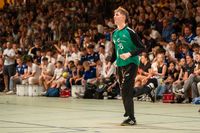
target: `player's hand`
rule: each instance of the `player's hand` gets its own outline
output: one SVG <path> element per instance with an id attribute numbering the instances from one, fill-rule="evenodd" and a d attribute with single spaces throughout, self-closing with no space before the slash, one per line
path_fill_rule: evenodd
<path id="1" fill-rule="evenodd" d="M 131 53 L 128 52 L 128 53 L 121 54 L 120 57 L 121 59 L 125 60 L 131 56 Z"/>

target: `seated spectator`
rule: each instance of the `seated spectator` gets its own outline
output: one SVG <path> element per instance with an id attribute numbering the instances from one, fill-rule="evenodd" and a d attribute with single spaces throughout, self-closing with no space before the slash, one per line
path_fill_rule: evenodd
<path id="1" fill-rule="evenodd" d="M 95 67 L 96 65 L 96 63 L 99 59 L 99 54 L 96 52 L 94 52 L 94 46 L 93 45 L 89 45 L 87 48 L 87 60 L 90 64 L 90 66 Z"/>
<path id="2" fill-rule="evenodd" d="M 194 71 L 195 65 L 193 61 L 191 56 L 189 55 L 187 55 L 186 58 L 186 64 L 184 68 L 184 65 L 181 69 L 181 71 L 180 71 L 178 80 L 173 83 L 173 92 L 178 95 L 180 94 L 184 94 L 185 101 L 183 102 L 185 103 L 189 103 L 189 91 L 188 89 L 190 88 L 185 88 L 185 91 L 184 89 L 184 85 L 188 84 L 185 82 L 188 82 L 190 74 L 192 74 Z"/>
<path id="3" fill-rule="evenodd" d="M 109 78 L 113 75 L 115 74 L 116 70 L 115 61 L 112 65 L 111 62 L 111 56 L 109 56 L 105 58 L 105 62 L 103 62 L 102 69 L 102 78 L 108 79 Z"/>
<path id="4" fill-rule="evenodd" d="M 31 55 L 30 57 L 29 55 L 26 59 L 26 65 L 28 66 L 28 70 L 27 73 L 25 73 L 22 77 L 22 84 L 26 84 L 27 83 L 32 85 L 35 84 L 39 84 L 39 77 L 41 73 L 41 71 L 39 67 L 39 66 L 34 63 L 33 62 Z"/>
<path id="5" fill-rule="evenodd" d="M 37 51 L 42 49 L 40 47 L 41 44 L 40 40 L 36 40 L 34 43 L 34 46 L 30 49 L 28 54 L 32 56 L 32 57 L 36 56 Z"/>
<path id="6" fill-rule="evenodd" d="M 196 44 L 200 45 L 200 24 L 198 24 L 196 28 L 196 36 L 194 38 L 191 42 L 191 44 L 198 43 Z M 199 8 L 200 10 L 200 7 Z"/>
<path id="7" fill-rule="evenodd" d="M 158 93 L 157 95 L 157 99 L 162 99 L 163 94 L 166 93 L 172 93 L 172 88 L 173 82 L 177 79 L 178 73 L 178 72 L 175 67 L 175 63 L 174 62 L 170 62 L 169 65 L 168 69 L 166 73 L 166 80 L 165 78 L 160 86 L 159 87 L 161 88 L 158 88 L 157 93 Z"/>
<path id="8" fill-rule="evenodd" d="M 155 62 L 151 65 L 150 74 L 155 78 L 158 80 L 158 86 L 156 90 L 156 95 L 158 99 L 162 97 L 162 91 L 161 91 L 163 80 L 165 80 L 167 71 L 167 66 L 165 62 L 165 58 L 164 53 L 161 52 L 157 54 L 156 58 L 156 62 Z"/>
<path id="9" fill-rule="evenodd" d="M 81 54 L 79 50 L 78 51 L 78 46 L 75 44 L 73 44 L 72 47 L 71 60 L 73 61 L 82 59 L 81 58 Z"/>
<path id="10" fill-rule="evenodd" d="M 35 64 L 40 65 L 41 63 L 41 57 L 42 59 L 41 50 L 39 48 L 36 52 L 36 55 L 33 57 L 34 61 Z"/>
<path id="11" fill-rule="evenodd" d="M 10 91 L 5 94 L 15 94 L 16 92 L 16 84 L 21 84 L 23 75 L 25 75 L 27 72 L 27 66 L 25 63 L 24 65 L 21 58 L 19 58 L 17 59 L 16 74 L 10 78 Z"/>
<path id="12" fill-rule="evenodd" d="M 86 83 L 89 83 L 94 84 L 96 81 L 96 68 L 90 66 L 90 63 L 87 61 L 86 60 L 83 64 L 84 69 L 84 73 L 82 81 L 82 83 L 85 87 Z"/>
<path id="13" fill-rule="evenodd" d="M 55 70 L 54 71 L 54 75 L 53 76 L 47 83 L 48 88 L 51 86 L 56 84 L 57 88 L 59 88 L 63 85 L 65 85 L 65 77 L 64 79 L 62 75 L 64 71 L 64 68 L 62 67 L 64 67 L 62 62 L 61 61 L 57 61 Z"/>
<path id="14" fill-rule="evenodd" d="M 45 90 L 49 89 L 48 88 L 47 82 L 53 77 L 55 68 L 54 64 L 50 63 L 48 63 L 48 58 L 44 57 L 43 59 L 42 57 L 42 62 L 41 66 L 40 66 L 42 71 L 40 76 L 39 79 L 39 84 L 44 87 Z"/>
<path id="15" fill-rule="evenodd" d="M 51 49 L 47 49 L 46 54 L 46 58 L 48 58 L 48 62 L 54 64 L 56 63 L 56 59 L 53 57 L 53 53 Z"/>
<path id="16" fill-rule="evenodd" d="M 96 74 L 97 76 L 96 72 L 96 68 L 90 66 L 90 63 L 87 61 L 86 60 L 83 64 L 84 70 L 84 74 L 82 78 L 82 84 L 84 88 L 84 92 L 81 92 L 75 94 L 80 98 L 80 97 L 84 97 L 85 96 L 85 90 L 86 91 L 88 86 L 86 85 L 90 85 L 95 86 L 96 81 L 97 83 L 97 78 Z M 82 93 L 83 93 L 84 93 L 83 95 Z"/>
<path id="17" fill-rule="evenodd" d="M 76 74 L 76 69 L 75 62 L 71 60 L 71 61 L 68 62 L 67 66 L 65 71 L 69 74 L 68 75 L 66 79 L 66 87 L 69 89 L 71 89 L 72 85 L 73 78 Z"/>
<path id="18" fill-rule="evenodd" d="M 196 55 L 197 54 L 200 52 L 200 45 L 196 43 L 193 43 L 192 46 L 193 56 L 195 59 Z"/>
<path id="19" fill-rule="evenodd" d="M 151 64 L 148 58 L 146 53 L 142 53 L 142 55 L 140 59 L 140 65 L 138 71 L 138 73 L 136 77 L 135 83 L 135 87 L 139 87 L 143 85 L 147 82 L 148 78 L 152 77 L 151 76 L 149 73 L 150 67 L 151 69 Z"/>
<path id="20" fill-rule="evenodd" d="M 71 79 L 70 77 L 70 82 L 71 86 L 74 85 L 83 85 L 81 83 L 82 77 L 83 79 L 84 69 L 80 61 L 79 61 L 76 66 L 76 68 L 74 72 L 73 71 L 73 75 Z"/>
<path id="21" fill-rule="evenodd" d="M 177 62 L 176 55 L 176 44 L 173 42 L 169 42 L 165 48 L 166 51 L 165 54 L 168 62 Z"/>
<path id="22" fill-rule="evenodd" d="M 185 86 L 187 86 L 188 81 L 189 83 L 189 78 L 192 74 L 194 71 L 195 67 L 195 63 L 193 59 L 192 60 L 192 56 L 188 55 L 186 57 L 186 63 L 187 61 L 186 67 L 185 74 L 186 72 L 187 80 L 185 80 L 183 87 L 184 90 L 184 95 L 185 101 L 184 99 L 183 103 L 189 103 L 190 99 L 189 101 L 190 96 L 191 88 L 184 87 Z"/>
<path id="23" fill-rule="evenodd" d="M 195 37 L 195 35 L 193 34 L 190 26 L 185 26 L 183 30 L 184 34 L 184 38 L 188 45 L 191 47 L 191 44 Z"/>
<path id="24" fill-rule="evenodd" d="M 188 54 L 192 55 L 192 53 L 189 49 L 189 46 L 186 44 L 182 44 L 180 47 L 181 49 L 177 56 L 177 57 L 180 61 L 181 58 L 186 58 L 187 53 Z"/>
<path id="25" fill-rule="evenodd" d="M 171 41 L 170 40 L 170 37 L 173 32 L 174 32 L 174 28 L 173 28 L 171 24 L 170 26 L 168 19 L 163 19 L 162 23 L 163 23 L 162 35 L 162 39 L 167 42 Z"/>
<path id="26" fill-rule="evenodd" d="M 192 93 L 191 94 L 192 98 L 196 98 L 196 97 L 200 96 L 199 93 L 197 86 L 197 85 L 200 81 L 200 53 L 199 53 L 195 55 L 197 56 L 197 57 L 195 61 L 196 62 L 195 65 L 196 67 L 194 68 L 194 72 L 190 74 L 190 75 L 187 81 L 185 82 L 183 87 L 185 91 L 192 89 Z M 186 93 L 187 95 L 187 92 Z"/>
<path id="27" fill-rule="evenodd" d="M 87 52 L 86 48 L 82 48 L 80 52 L 81 52 L 81 61 L 80 59 L 81 63 L 82 65 L 84 61 L 87 61 Z"/>

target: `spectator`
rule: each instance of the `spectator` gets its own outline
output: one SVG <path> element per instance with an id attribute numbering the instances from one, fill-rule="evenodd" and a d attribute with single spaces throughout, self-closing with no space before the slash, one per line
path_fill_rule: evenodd
<path id="1" fill-rule="evenodd" d="M 196 36 L 194 38 L 191 42 L 191 44 L 196 43 L 199 45 L 200 45 L 200 24 L 198 24 L 196 28 Z M 199 8 L 200 10 L 200 7 Z M 200 16 L 199 15 L 199 17 L 200 17 Z"/>
<path id="2" fill-rule="evenodd" d="M 184 38 L 185 40 L 189 45 L 191 48 L 191 42 L 194 40 L 195 36 L 192 32 L 191 28 L 189 26 L 185 26 L 183 30 L 184 32 Z"/>
<path id="3" fill-rule="evenodd" d="M 64 68 L 62 67 L 64 67 L 62 62 L 61 61 L 57 61 L 55 71 L 54 69 L 54 74 L 52 78 L 47 82 L 47 88 L 48 88 L 53 85 L 55 85 L 58 87 L 56 88 L 60 88 L 63 84 L 64 86 L 65 81 L 64 83 L 65 80 L 62 75 L 64 71 Z"/>
<path id="4" fill-rule="evenodd" d="M 87 61 L 86 60 L 83 64 L 84 70 L 84 72 L 82 84 L 83 84 L 85 87 L 86 83 L 90 83 L 94 84 L 96 81 L 96 69 L 93 67 L 91 67 L 89 62 Z"/>
<path id="5" fill-rule="evenodd" d="M 183 103 L 189 103 L 189 91 L 188 89 L 190 88 L 185 87 L 184 89 L 184 85 L 188 84 L 185 82 L 188 82 L 190 75 L 191 74 L 194 72 L 195 65 L 193 61 L 191 56 L 189 55 L 187 55 L 186 58 L 186 64 L 185 68 L 181 69 L 180 74 L 181 75 L 184 75 L 182 76 L 183 77 L 179 76 L 179 79 L 175 82 L 174 82 L 173 86 L 174 92 L 182 92 L 184 95 L 185 101 L 184 99 Z"/>
<path id="6" fill-rule="evenodd" d="M 140 87 L 144 85 L 152 75 L 151 76 L 149 72 L 151 68 L 151 64 L 146 53 L 142 53 L 142 55 L 140 61 L 140 65 L 138 71 L 138 75 L 136 77 L 135 83 L 135 87 Z"/>
<path id="7" fill-rule="evenodd" d="M 170 40 L 170 37 L 171 35 L 174 31 L 173 27 L 170 25 L 168 19 L 165 19 L 161 22 L 163 23 L 162 36 L 163 40 L 167 42 L 171 41 Z"/>
<path id="8" fill-rule="evenodd" d="M 34 42 L 34 46 L 29 50 L 29 55 L 33 56 L 31 57 L 38 56 L 36 54 L 38 50 L 41 50 L 40 45 L 41 45 L 39 40 L 38 40 Z"/>
<path id="9" fill-rule="evenodd" d="M 31 56 L 27 56 L 26 60 L 25 58 L 26 62 L 27 67 L 28 65 L 28 69 L 27 73 L 25 73 L 22 77 L 22 84 L 26 84 L 27 83 L 32 85 L 35 84 L 39 84 L 39 77 L 41 73 L 41 71 L 38 65 L 34 63 L 33 62 L 32 58 Z"/>
<path id="10" fill-rule="evenodd" d="M 21 84 L 22 82 L 22 78 L 27 72 L 27 66 L 25 63 L 24 65 L 21 58 L 19 58 L 17 59 L 17 63 L 18 65 L 16 67 L 16 74 L 10 78 L 10 91 L 5 94 L 15 94 L 16 92 L 16 84 Z"/>
<path id="11" fill-rule="evenodd" d="M 42 72 L 41 70 L 41 74 L 39 78 L 39 84 L 44 87 L 45 90 L 49 89 L 48 88 L 47 82 L 52 78 L 54 74 L 54 70 L 55 68 L 54 64 L 50 63 L 48 63 L 48 58 L 44 57 L 43 59 L 42 57 L 42 62 L 41 67 L 40 65 Z"/>
<path id="12" fill-rule="evenodd" d="M 189 98 L 189 92 L 187 92 L 191 89 L 192 89 L 191 94 L 192 98 L 198 97 L 199 95 L 199 93 L 197 87 L 197 83 L 200 82 L 200 64 L 199 66 L 200 58 L 200 53 L 199 53 L 195 56 L 197 56 L 196 59 L 196 65 L 195 65 L 196 67 L 194 68 L 194 72 L 190 74 L 189 78 L 188 79 L 184 84 L 183 89 L 184 87 L 184 93 L 186 100 L 183 102 L 188 103 L 189 101 L 188 96 Z"/>
<path id="13" fill-rule="evenodd" d="M 10 90 L 9 87 L 9 79 L 13 76 L 15 75 L 15 51 L 13 50 L 10 42 L 7 42 L 6 44 L 6 48 L 3 53 L 4 63 L 4 71 L 3 69 L 4 77 L 5 89 L 4 91 L 6 92 Z"/>
<path id="14" fill-rule="evenodd" d="M 90 63 L 90 66 L 95 67 L 96 65 L 96 63 L 99 59 L 99 53 L 95 52 L 94 51 L 94 45 L 89 45 L 87 48 L 87 57 L 86 57 L 88 62 Z"/>
<path id="15" fill-rule="evenodd" d="M 73 74 L 72 78 L 70 78 L 70 82 L 71 86 L 74 85 L 82 85 L 81 81 L 83 77 L 84 71 L 84 69 L 80 61 L 78 61 L 76 68 L 76 69 Z"/>

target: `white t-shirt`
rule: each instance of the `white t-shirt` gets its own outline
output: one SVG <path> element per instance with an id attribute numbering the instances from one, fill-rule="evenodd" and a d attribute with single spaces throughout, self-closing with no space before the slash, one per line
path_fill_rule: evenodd
<path id="1" fill-rule="evenodd" d="M 71 60 L 75 61 L 76 60 L 80 60 L 81 58 L 81 53 L 79 52 L 75 53 L 74 51 L 71 55 Z"/>
<path id="2" fill-rule="evenodd" d="M 34 77 L 39 78 L 40 75 L 41 73 L 41 70 L 38 65 L 34 64 L 33 62 L 31 67 L 28 67 L 28 72 L 30 72 L 30 73 L 35 73 Z M 35 73 L 36 72 L 36 73 Z"/>
<path id="3" fill-rule="evenodd" d="M 62 61 L 64 65 L 65 62 L 65 59 L 62 55 L 58 54 L 56 61 Z"/>
<path id="4" fill-rule="evenodd" d="M 48 58 L 48 62 L 51 63 L 55 64 L 56 63 L 56 59 L 52 57 L 48 56 L 45 57 Z"/>
<path id="5" fill-rule="evenodd" d="M 47 72 L 50 72 L 52 76 L 54 73 L 55 67 L 53 63 L 49 63 L 47 67 Z"/>
<path id="6" fill-rule="evenodd" d="M 11 65 L 15 64 L 15 60 L 13 59 L 8 58 L 10 57 L 11 55 L 11 57 L 15 56 L 15 52 L 12 48 L 10 49 L 5 49 L 3 53 L 4 57 L 5 57 L 4 64 L 5 65 Z M 9 57 L 7 57 L 8 55 Z M 6 57 L 6 55 L 7 55 L 7 56 Z"/>
<path id="7" fill-rule="evenodd" d="M 61 77 L 63 72 L 63 68 L 56 68 L 54 71 L 54 75 L 56 78 L 57 79 Z"/>

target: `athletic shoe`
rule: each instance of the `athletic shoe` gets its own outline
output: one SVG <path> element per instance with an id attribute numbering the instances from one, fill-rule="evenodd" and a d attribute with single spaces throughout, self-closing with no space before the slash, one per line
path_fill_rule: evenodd
<path id="1" fill-rule="evenodd" d="M 83 98 L 84 96 L 85 95 L 77 92 L 75 92 L 76 97 L 79 98 Z"/>
<path id="2" fill-rule="evenodd" d="M 8 92 L 8 89 L 4 89 L 3 93 L 4 92 Z"/>
<path id="3" fill-rule="evenodd" d="M 146 86 L 149 87 L 151 91 L 148 93 L 148 95 L 152 102 L 155 102 L 155 92 L 154 91 L 155 87 L 153 83 L 150 83 Z"/>
<path id="4" fill-rule="evenodd" d="M 121 126 L 131 126 L 136 125 L 136 121 L 129 118 L 125 120 L 121 123 Z"/>
<path id="5" fill-rule="evenodd" d="M 41 91 L 41 96 L 45 96 L 47 92 L 48 91 L 43 91 L 42 93 Z"/>
<path id="6" fill-rule="evenodd" d="M 11 95 L 16 93 L 13 91 L 9 91 L 5 93 L 7 94 L 5 95 Z"/>
<path id="7" fill-rule="evenodd" d="M 185 104 L 189 103 L 189 99 L 187 98 L 181 103 L 185 103 Z"/>
<path id="8" fill-rule="evenodd" d="M 119 100 L 123 99 L 121 98 L 123 97 L 119 95 L 118 94 L 115 98 Z"/>

